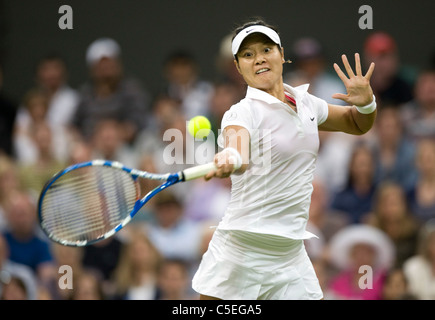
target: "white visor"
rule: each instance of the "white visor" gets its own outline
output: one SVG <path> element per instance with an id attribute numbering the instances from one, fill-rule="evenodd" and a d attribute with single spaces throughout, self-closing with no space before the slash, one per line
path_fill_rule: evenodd
<path id="1" fill-rule="evenodd" d="M 239 32 L 232 42 L 232 52 L 235 56 L 238 52 L 242 43 L 245 38 L 253 33 L 261 33 L 269 37 L 273 42 L 277 44 L 281 47 L 281 43 L 279 35 L 275 31 L 268 27 L 260 25 L 255 25 L 246 28 Z"/>

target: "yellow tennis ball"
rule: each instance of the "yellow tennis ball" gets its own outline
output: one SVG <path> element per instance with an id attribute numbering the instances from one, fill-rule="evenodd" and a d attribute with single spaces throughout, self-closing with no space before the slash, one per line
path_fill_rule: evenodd
<path id="1" fill-rule="evenodd" d="M 204 116 L 194 116 L 188 123 L 188 131 L 192 137 L 193 136 L 196 139 L 203 139 L 209 135 L 211 128 L 211 124 L 209 120 Z"/>

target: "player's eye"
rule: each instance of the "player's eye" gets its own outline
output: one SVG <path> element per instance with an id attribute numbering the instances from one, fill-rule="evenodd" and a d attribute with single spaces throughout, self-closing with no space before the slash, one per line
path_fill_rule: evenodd
<path id="1" fill-rule="evenodd" d="M 270 47 L 266 47 L 264 50 L 265 53 L 269 53 L 272 49 Z"/>
<path id="2" fill-rule="evenodd" d="M 246 50 L 243 54 L 243 57 L 248 58 L 248 57 L 252 57 L 253 55 L 251 52 L 247 51 Z"/>

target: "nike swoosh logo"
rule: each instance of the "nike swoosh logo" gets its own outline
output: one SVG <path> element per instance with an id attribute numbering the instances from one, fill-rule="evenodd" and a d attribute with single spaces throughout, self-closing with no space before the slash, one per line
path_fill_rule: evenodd
<path id="1" fill-rule="evenodd" d="M 314 121 L 315 118 L 313 117 L 312 119 L 310 116 L 310 120 L 313 121 Z"/>
<path id="2" fill-rule="evenodd" d="M 253 29 L 249 30 L 246 30 L 246 33 L 248 33 L 252 31 Z"/>

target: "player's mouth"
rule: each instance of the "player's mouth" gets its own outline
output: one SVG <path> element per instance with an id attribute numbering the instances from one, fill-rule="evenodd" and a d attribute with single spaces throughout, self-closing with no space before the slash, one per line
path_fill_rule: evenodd
<path id="1" fill-rule="evenodd" d="M 271 70 L 268 68 L 263 68 L 261 69 L 260 69 L 257 71 L 256 72 L 257 75 L 262 74 Z"/>

